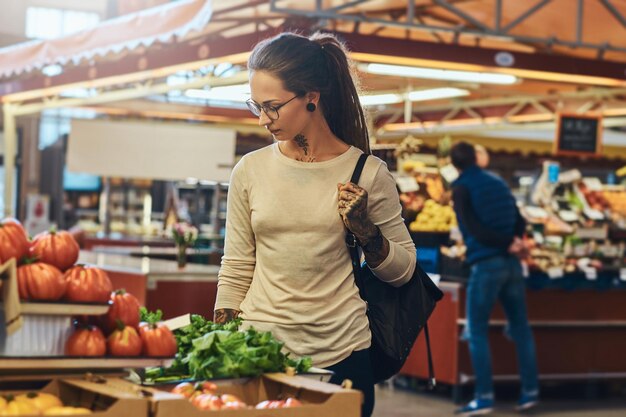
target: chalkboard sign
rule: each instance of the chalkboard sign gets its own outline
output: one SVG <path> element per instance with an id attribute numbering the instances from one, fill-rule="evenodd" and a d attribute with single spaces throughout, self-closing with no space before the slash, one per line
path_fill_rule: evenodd
<path id="1" fill-rule="evenodd" d="M 560 114 L 558 120 L 558 125 L 556 143 L 556 153 L 568 155 L 597 155 L 601 153 L 601 142 L 602 122 L 601 117 L 589 115 L 578 115 Z"/>

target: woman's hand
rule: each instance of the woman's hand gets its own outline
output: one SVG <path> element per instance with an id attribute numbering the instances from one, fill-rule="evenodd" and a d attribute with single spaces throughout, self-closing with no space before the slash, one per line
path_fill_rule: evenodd
<path id="1" fill-rule="evenodd" d="M 366 190 L 353 183 L 349 182 L 345 184 L 338 183 L 338 210 L 344 224 L 361 242 L 365 242 L 377 234 L 376 226 L 367 218 L 367 210 L 368 194 Z"/>
<path id="2" fill-rule="evenodd" d="M 345 225 L 357 238 L 365 256 L 366 261 L 370 267 L 374 268 L 381 264 L 387 257 L 390 249 L 388 240 L 382 235 L 378 227 L 367 218 L 367 209 L 368 195 L 367 191 L 355 184 L 349 182 L 345 184 L 338 183 L 338 210 Z"/>

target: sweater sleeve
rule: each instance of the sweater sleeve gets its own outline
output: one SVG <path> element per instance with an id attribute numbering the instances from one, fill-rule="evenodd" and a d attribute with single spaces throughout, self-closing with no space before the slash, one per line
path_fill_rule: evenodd
<path id="1" fill-rule="evenodd" d="M 224 253 L 218 275 L 217 295 L 214 309 L 232 309 L 239 310 L 251 284 L 256 261 L 256 249 L 254 233 L 251 224 L 251 216 L 247 178 L 245 170 L 245 157 L 234 167 L 231 177 L 227 198 L 227 210 L 225 240 Z"/>
<path id="2" fill-rule="evenodd" d="M 415 269 L 416 261 L 416 252 L 415 245 L 401 216 L 402 209 L 394 178 L 388 170 L 385 164 L 381 162 L 368 195 L 368 216 L 380 229 L 382 234 L 389 242 L 390 248 L 388 257 L 378 266 L 371 271 L 380 279 L 396 287 L 401 286 L 410 280 Z"/>

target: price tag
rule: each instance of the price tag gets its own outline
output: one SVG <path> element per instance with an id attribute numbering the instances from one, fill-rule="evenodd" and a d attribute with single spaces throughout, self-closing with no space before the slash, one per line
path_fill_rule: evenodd
<path id="1" fill-rule="evenodd" d="M 597 270 L 594 268 L 588 268 L 584 269 L 584 272 L 587 280 L 596 280 L 597 278 Z"/>
<path id="2" fill-rule="evenodd" d="M 558 279 L 563 277 L 564 276 L 564 272 L 563 268 L 559 267 L 552 267 L 548 269 L 547 273 L 550 279 Z"/>
<path id="3" fill-rule="evenodd" d="M 585 177 L 587 178 L 583 178 L 583 182 L 587 187 L 590 191 L 601 191 L 603 190 L 603 186 L 601 181 L 597 178 L 593 177 Z"/>
<path id="4" fill-rule="evenodd" d="M 626 281 L 626 268 L 621 268 L 620 271 L 620 280 L 625 281 Z"/>
<path id="5" fill-rule="evenodd" d="M 447 165 L 440 168 L 440 173 L 443 178 L 449 183 L 451 183 L 457 179 L 459 175 L 458 171 L 451 163 Z"/>
<path id="6" fill-rule="evenodd" d="M 399 188 L 402 193 L 414 192 L 419 191 L 420 188 L 415 178 L 408 176 L 402 176 L 396 178 L 396 182 Z"/>
<path id="7" fill-rule="evenodd" d="M 581 172 L 577 169 L 573 169 L 559 174 L 559 182 L 562 183 L 570 183 L 578 181 L 582 178 L 582 176 Z"/>

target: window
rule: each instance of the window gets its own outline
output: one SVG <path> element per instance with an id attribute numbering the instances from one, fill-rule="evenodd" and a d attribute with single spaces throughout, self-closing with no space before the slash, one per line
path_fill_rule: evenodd
<path id="1" fill-rule="evenodd" d="M 26 14 L 26 35 L 28 38 L 47 39 L 53 39 L 95 26 L 100 22 L 100 16 L 96 13 L 52 8 L 36 7 L 28 7 Z"/>

